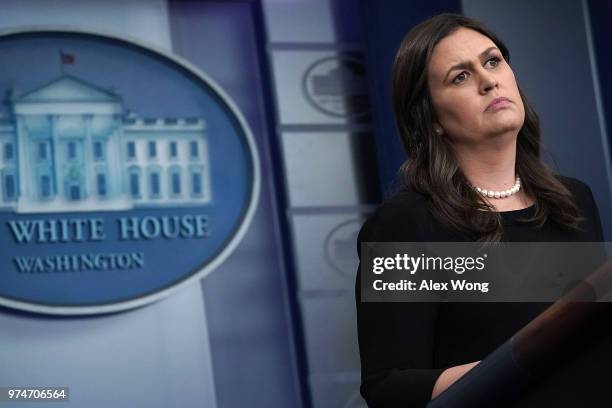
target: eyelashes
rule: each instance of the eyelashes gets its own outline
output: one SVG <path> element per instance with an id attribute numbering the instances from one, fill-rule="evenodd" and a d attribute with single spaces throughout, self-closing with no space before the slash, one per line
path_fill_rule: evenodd
<path id="1" fill-rule="evenodd" d="M 502 60 L 498 57 L 494 56 L 490 58 L 485 62 L 489 63 L 487 62 L 494 61 L 495 63 L 496 64 L 492 67 L 496 67 L 501 61 Z"/>
<path id="2" fill-rule="evenodd" d="M 462 83 L 466 80 L 469 73 L 467 71 L 463 71 L 457 75 L 453 80 L 452 83 L 458 85 Z M 491 62 L 495 63 L 490 67 L 493 68 L 493 69 L 497 67 L 501 61 L 501 58 L 500 58 L 496 56 L 491 56 L 493 57 L 488 58 L 485 63 L 485 66 Z"/>

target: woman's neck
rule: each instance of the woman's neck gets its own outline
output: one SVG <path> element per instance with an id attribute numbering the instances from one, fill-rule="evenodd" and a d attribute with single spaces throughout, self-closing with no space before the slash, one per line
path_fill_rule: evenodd
<path id="1" fill-rule="evenodd" d="M 514 186 L 516 179 L 516 138 L 508 143 L 500 144 L 492 143 L 488 145 L 482 144 L 465 148 L 461 146 L 454 146 L 459 166 L 467 179 L 473 185 L 482 189 L 497 191 L 508 190 Z M 510 211 L 530 207 L 533 203 L 533 199 L 525 194 L 525 191 L 521 188 L 518 193 L 504 199 L 484 198 L 496 211 Z"/>
<path id="2" fill-rule="evenodd" d="M 490 143 L 467 147 L 455 145 L 454 148 L 459 166 L 466 177 L 473 185 L 487 190 L 502 191 L 510 188 L 514 185 L 516 174 L 515 170 L 516 156 L 516 143 L 514 140 L 503 145 Z"/>

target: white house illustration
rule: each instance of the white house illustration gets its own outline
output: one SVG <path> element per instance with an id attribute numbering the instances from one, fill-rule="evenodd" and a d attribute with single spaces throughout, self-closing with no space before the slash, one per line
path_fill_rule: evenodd
<path id="1" fill-rule="evenodd" d="M 18 95 L 11 91 L 6 101 L 9 107 L 9 115 L 0 119 L 0 210 L 22 213 L 109 210 L 123 210 L 139 207 L 202 205 L 212 202 L 206 124 L 202 118 L 141 118 L 132 114 L 124 115 L 123 101 L 119 95 L 69 75 L 63 75 L 58 79 L 35 90 Z"/>

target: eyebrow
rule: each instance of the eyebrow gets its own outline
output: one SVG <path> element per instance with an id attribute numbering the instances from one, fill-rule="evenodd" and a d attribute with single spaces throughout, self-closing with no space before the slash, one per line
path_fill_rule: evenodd
<path id="1" fill-rule="evenodd" d="M 473 62 L 469 61 L 463 61 L 459 63 L 454 65 L 448 70 L 446 76 L 444 77 L 444 81 L 445 83 L 449 75 L 453 70 L 460 69 L 466 69 L 471 67 Z M 482 59 L 493 50 L 499 50 L 496 46 L 491 46 L 479 54 L 479 59 Z"/>

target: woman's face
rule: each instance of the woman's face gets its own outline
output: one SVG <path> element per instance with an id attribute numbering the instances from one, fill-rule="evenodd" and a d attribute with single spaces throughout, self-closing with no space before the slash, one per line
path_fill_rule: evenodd
<path id="1" fill-rule="evenodd" d="M 476 144 L 498 135 L 512 135 L 515 139 L 524 121 L 524 108 L 513 72 L 492 40 L 476 31 L 464 28 L 460 28 L 450 35 L 442 39 L 434 48 L 428 68 L 428 85 L 434 108 L 438 118 L 438 124 L 453 143 Z M 505 98 L 508 100 L 490 105 L 498 98 Z"/>

